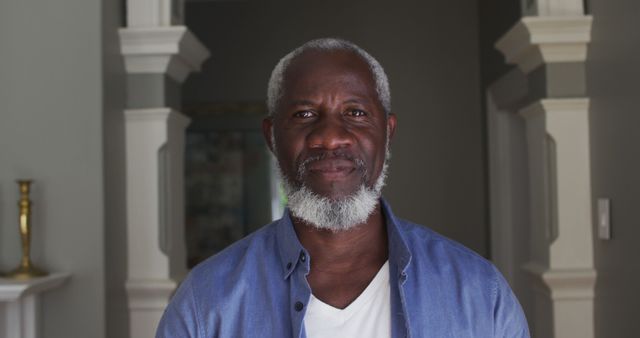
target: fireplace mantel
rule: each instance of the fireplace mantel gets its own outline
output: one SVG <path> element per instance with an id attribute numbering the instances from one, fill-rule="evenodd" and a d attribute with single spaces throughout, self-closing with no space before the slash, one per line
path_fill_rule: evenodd
<path id="1" fill-rule="evenodd" d="M 13 338 L 39 338 L 39 298 L 41 293 L 46 292 L 62 285 L 71 275 L 64 273 L 57 273 L 44 277 L 36 278 L 25 281 L 19 281 L 0 277 L 0 337 Z"/>

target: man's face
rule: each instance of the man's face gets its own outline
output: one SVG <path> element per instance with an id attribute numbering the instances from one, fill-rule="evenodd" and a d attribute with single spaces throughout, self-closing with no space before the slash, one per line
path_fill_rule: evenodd
<path id="1" fill-rule="evenodd" d="M 274 133 L 276 156 L 283 174 L 296 187 L 305 186 L 318 195 L 336 200 L 353 195 L 363 183 L 371 188 L 380 174 L 385 160 L 385 149 L 388 131 L 390 138 L 395 129 L 395 116 L 391 115 L 387 118 L 377 96 L 374 79 L 366 62 L 354 53 L 345 51 L 307 51 L 294 59 L 287 70 L 283 85 L 283 96 L 272 119 L 265 119 L 263 126 L 267 142 L 271 142 L 271 132 Z"/>

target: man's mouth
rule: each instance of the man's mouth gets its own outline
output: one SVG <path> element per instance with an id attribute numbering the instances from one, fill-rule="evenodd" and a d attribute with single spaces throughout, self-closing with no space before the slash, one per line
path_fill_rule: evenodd
<path id="1" fill-rule="evenodd" d="M 298 178 L 300 181 L 304 181 L 305 176 L 312 176 L 321 177 L 322 179 L 331 181 L 345 178 L 357 171 L 362 171 L 363 176 L 366 171 L 363 161 L 359 160 L 351 155 L 342 153 L 328 153 L 311 157 L 306 159 L 300 164 L 298 172 Z"/>
<path id="2" fill-rule="evenodd" d="M 356 168 L 354 161 L 338 158 L 326 158 L 311 162 L 306 169 L 309 174 L 315 175 L 319 175 L 327 179 L 338 179 L 350 175 Z"/>

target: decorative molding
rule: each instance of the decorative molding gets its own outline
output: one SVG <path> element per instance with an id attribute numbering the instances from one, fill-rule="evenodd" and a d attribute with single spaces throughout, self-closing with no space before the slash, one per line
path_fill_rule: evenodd
<path id="1" fill-rule="evenodd" d="M 587 55 L 587 45 L 591 40 L 592 16 L 551 16 L 549 17 L 524 17 L 517 23 L 501 38 L 496 42 L 495 47 L 500 50 L 509 64 L 517 64 L 524 73 L 528 73 L 545 63 L 568 62 L 585 62 Z"/>
<path id="2" fill-rule="evenodd" d="M 549 269 L 538 263 L 531 262 L 523 266 L 523 270 L 529 273 L 533 278 L 537 290 L 541 291 L 552 300 L 590 300 L 594 299 L 595 293 L 595 285 L 597 274 L 595 269 L 589 268 L 559 269 Z"/>
<path id="3" fill-rule="evenodd" d="M 558 98 L 556 99 L 545 99 L 539 100 L 523 108 L 518 113 L 525 118 L 528 118 L 540 114 L 550 113 L 555 114 L 567 112 L 581 112 L 588 113 L 589 109 L 589 98 Z"/>
<path id="4" fill-rule="evenodd" d="M 127 281 L 125 286 L 127 291 L 130 326 L 130 337 L 134 338 L 151 337 L 155 337 L 155 332 L 164 311 L 171 297 L 177 286 L 176 282 L 167 279 L 163 280 L 157 279 L 141 279 Z"/>
<path id="5" fill-rule="evenodd" d="M 594 311 L 595 286 L 597 274 L 595 270 L 590 268 L 554 269 L 549 269 L 535 262 L 531 262 L 522 267 L 531 276 L 534 293 L 535 311 L 545 311 L 541 318 L 530 318 L 530 323 L 538 333 L 545 337 L 566 338 L 572 338 L 576 337 L 587 338 L 595 338 Z M 551 316 L 551 321 L 544 319 Z"/>
<path id="6" fill-rule="evenodd" d="M 121 51 L 125 60 L 125 68 L 129 74 L 166 74 L 181 84 L 191 72 L 199 71 L 203 62 L 208 58 L 210 54 L 206 47 L 184 26 L 170 26 L 168 27 L 147 27 L 123 28 L 119 30 L 121 42 Z"/>
<path id="7" fill-rule="evenodd" d="M 128 280 L 125 285 L 128 297 L 128 306 L 131 311 L 145 311 L 150 310 L 163 311 L 167 305 L 178 284 L 172 280 L 141 279 L 139 280 Z"/>

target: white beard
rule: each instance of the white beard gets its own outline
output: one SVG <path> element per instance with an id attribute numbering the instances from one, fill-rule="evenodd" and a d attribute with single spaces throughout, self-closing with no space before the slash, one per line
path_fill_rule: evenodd
<path id="1" fill-rule="evenodd" d="M 349 196 L 334 200 L 319 195 L 311 190 L 304 184 L 298 187 L 285 176 L 278 164 L 278 171 L 283 183 L 284 191 L 288 199 L 288 206 L 293 216 L 301 219 L 318 229 L 328 230 L 335 232 L 350 230 L 365 222 L 374 211 L 378 204 L 382 189 L 385 183 L 390 155 L 389 146 L 387 137 L 385 160 L 382 170 L 373 187 L 369 187 L 363 182 L 358 190 Z M 274 154 L 277 154 L 274 140 L 272 140 Z"/>
<path id="2" fill-rule="evenodd" d="M 374 187 L 367 187 L 363 182 L 359 189 L 353 194 L 340 199 L 334 200 L 321 196 L 310 190 L 307 186 L 303 185 L 296 189 L 282 174 L 284 190 L 288 198 L 288 206 L 294 216 L 303 220 L 316 228 L 329 230 L 335 232 L 343 231 L 352 229 L 366 221 L 373 212 L 378 203 L 381 191 L 385 183 L 387 167 L 388 166 L 385 160 L 382 171 L 378 178 Z"/>

